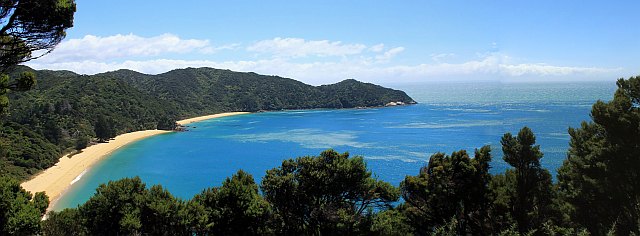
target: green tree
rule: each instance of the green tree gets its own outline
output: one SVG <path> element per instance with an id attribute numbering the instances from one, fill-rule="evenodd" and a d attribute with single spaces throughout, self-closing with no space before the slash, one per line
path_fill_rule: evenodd
<path id="1" fill-rule="evenodd" d="M 507 171 L 503 177 L 499 177 L 494 185 L 494 198 L 503 203 L 508 205 L 508 211 L 496 216 L 504 219 L 512 217 L 517 225 L 519 233 L 524 233 L 541 228 L 547 219 L 551 219 L 553 215 L 552 203 L 554 195 L 551 176 L 549 172 L 540 166 L 540 160 L 543 156 L 539 145 L 535 145 L 536 140 L 534 134 L 528 127 L 524 127 L 519 132 L 517 137 L 513 137 L 511 133 L 507 133 L 501 138 L 502 149 L 504 154 L 503 159 L 515 169 Z M 504 183 L 507 186 L 499 186 Z M 510 214 L 510 216 L 504 216 L 504 214 Z M 510 194 L 506 196 L 500 194 Z"/>
<path id="2" fill-rule="evenodd" d="M 592 122 L 583 122 L 580 128 L 570 128 L 569 133 L 571 137 L 568 156 L 558 172 L 558 179 L 560 191 L 564 200 L 568 202 L 572 208 L 571 217 L 574 222 L 586 228 L 594 235 L 604 235 L 613 229 L 621 235 L 626 235 L 631 233 L 640 234 L 640 175 L 638 171 L 640 167 L 640 75 L 626 80 L 620 78 L 617 82 L 618 88 L 612 101 L 608 102 L 598 101 L 593 105 L 591 113 Z"/>
<path id="3" fill-rule="evenodd" d="M 98 117 L 98 118 L 95 125 L 95 132 L 96 136 L 100 142 L 106 142 L 110 139 L 116 136 L 116 131 L 115 126 L 113 120 L 103 115 L 102 115 Z"/>
<path id="4" fill-rule="evenodd" d="M 403 213 L 396 209 L 391 209 L 379 212 L 373 216 L 373 220 L 370 231 L 370 235 L 383 235 L 388 236 L 395 235 L 399 236 L 404 235 L 413 235 L 414 230 L 411 225 L 408 224 L 408 220 Z"/>
<path id="5" fill-rule="evenodd" d="M 23 72 L 20 77 L 12 81 L 8 75 L 0 73 L 0 113 L 4 113 L 8 107 L 9 103 L 8 94 L 11 91 L 26 91 L 32 89 L 35 85 L 36 82 L 35 78 L 35 74 L 28 72 Z M 2 50 L 0 47 L 0 53 Z"/>
<path id="6" fill-rule="evenodd" d="M 63 137 L 62 129 L 60 128 L 58 123 L 52 119 L 47 119 L 44 124 L 43 129 L 43 134 L 45 138 L 49 141 L 54 144 L 58 144 L 62 141 Z"/>
<path id="7" fill-rule="evenodd" d="M 457 233 L 462 234 L 482 234 L 487 230 L 488 198 L 487 188 L 490 180 L 489 165 L 491 158 L 489 146 L 484 146 L 480 150 L 476 150 L 474 159 L 470 158 L 465 150 L 454 152 L 450 157 L 440 152 L 432 155 L 427 166 L 420 169 L 420 173 L 416 176 L 407 176 L 400 186 L 405 203 L 403 211 L 418 235 L 427 235 L 432 233 L 435 228 L 455 221 Z M 448 221 L 453 218 L 453 221 Z"/>
<path id="8" fill-rule="evenodd" d="M 226 179 L 221 187 L 205 189 L 201 194 L 195 196 L 193 201 L 203 206 L 207 213 L 208 225 L 206 231 L 214 235 L 263 235 L 269 233 L 268 223 L 270 222 L 271 213 L 269 204 L 259 195 L 258 188 L 251 175 L 241 170 L 240 170 L 230 178 Z"/>
<path id="9" fill-rule="evenodd" d="M 157 129 L 162 130 L 175 130 L 177 126 L 176 120 L 166 116 L 159 119 L 157 126 Z"/>
<path id="10" fill-rule="evenodd" d="M 507 169 L 504 173 L 493 176 L 489 184 L 490 200 L 490 210 L 491 232 L 497 232 L 504 231 L 516 226 L 515 220 L 512 214 L 511 215 L 513 205 L 512 202 L 514 198 L 517 184 L 514 169 Z M 518 230 L 515 227 L 514 230 Z"/>
<path id="11" fill-rule="evenodd" d="M 51 223 L 46 223 L 48 232 L 64 232 L 66 231 L 81 234 L 85 232 L 90 235 L 131 235 L 135 234 L 154 235 L 191 235 L 192 231 L 187 225 L 193 219 L 197 219 L 197 215 L 188 214 L 186 204 L 174 197 L 160 185 L 155 185 L 148 189 L 138 176 L 133 178 L 126 178 L 116 181 L 109 181 L 108 185 L 103 184 L 98 187 L 95 194 L 85 203 L 78 207 L 78 212 L 62 212 L 58 214 L 54 213 L 51 215 L 58 218 L 51 218 Z M 69 228 L 61 228 L 54 224 L 70 224 Z M 72 221 L 82 222 L 82 225 L 75 225 Z"/>
<path id="12" fill-rule="evenodd" d="M 75 0 L 7 0 L 0 4 L 0 46 L 0 112 L 3 112 L 7 108 L 8 102 L 7 94 L 9 90 L 18 91 L 23 91 L 32 88 L 35 83 L 35 76 L 31 73 L 27 73 L 10 82 L 9 77 L 5 74 L 19 64 L 39 57 L 51 51 L 66 35 L 65 30 L 73 26 L 73 16 L 76 9 Z M 32 53 L 37 51 L 38 55 Z"/>
<path id="13" fill-rule="evenodd" d="M 63 210 L 59 212 L 49 212 L 46 219 L 42 223 L 42 231 L 43 235 L 47 235 L 56 236 L 60 235 L 71 236 L 88 235 L 87 231 L 82 222 L 78 209 L 73 208 L 69 208 Z"/>
<path id="14" fill-rule="evenodd" d="M 0 235 L 34 235 L 40 232 L 40 220 L 45 213 L 49 202 L 48 197 L 42 192 L 36 193 L 34 197 L 28 192 L 22 188 L 17 180 L 5 177 L 0 177 Z"/>
<path id="15" fill-rule="evenodd" d="M 128 235 L 140 233 L 142 228 L 141 207 L 144 201 L 147 191 L 144 184 L 138 176 L 134 178 L 126 178 L 116 181 L 111 181 L 107 184 L 102 184 L 96 189 L 96 193 L 85 203 L 79 207 L 80 216 L 84 219 L 85 225 L 90 235 L 118 235 L 124 234 Z"/>
<path id="16" fill-rule="evenodd" d="M 185 203 L 187 204 L 185 206 L 180 212 L 181 222 L 185 227 L 187 231 L 192 233 L 196 235 L 206 235 L 210 227 L 208 214 L 207 209 L 203 205 L 196 201 L 195 202 L 195 198 Z"/>
<path id="17" fill-rule="evenodd" d="M 184 207 L 183 203 L 171 195 L 171 193 L 159 185 L 154 185 L 145 194 L 140 206 L 140 216 L 141 232 L 150 235 L 190 235 L 188 230 L 183 223 L 181 212 Z"/>
<path id="18" fill-rule="evenodd" d="M 89 137 L 85 135 L 81 135 L 76 139 L 75 148 L 77 150 L 81 150 L 87 147 L 90 141 L 91 141 L 90 137 Z"/>
<path id="19" fill-rule="evenodd" d="M 349 153 L 340 154 L 333 150 L 326 150 L 316 157 L 300 157 L 296 159 L 285 160 L 280 167 L 269 170 L 260 185 L 266 200 L 271 203 L 277 216 L 281 222 L 276 228 L 278 234 L 342 234 L 357 233 L 359 229 L 365 228 L 368 230 L 370 226 L 363 226 L 366 210 L 373 208 L 384 209 L 391 208 L 390 204 L 399 198 L 399 191 L 388 183 L 374 179 L 368 170 L 362 157 L 349 158 Z"/>
<path id="20" fill-rule="evenodd" d="M 0 51 L 0 67 L 4 72 L 11 67 L 38 57 L 51 51 L 66 35 L 65 30 L 73 26 L 73 18 L 76 8 L 74 0 L 10 0 L 4 1 L 0 9 L 0 21 L 3 25 L 0 29 Z M 40 55 L 33 55 L 32 52 L 40 51 Z"/>

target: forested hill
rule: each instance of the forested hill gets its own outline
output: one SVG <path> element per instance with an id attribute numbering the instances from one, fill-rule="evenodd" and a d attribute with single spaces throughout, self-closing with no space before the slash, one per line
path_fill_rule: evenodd
<path id="1" fill-rule="evenodd" d="M 294 109 L 333 108 L 348 108 L 381 106 L 389 102 L 398 101 L 406 103 L 414 103 L 414 101 L 402 91 L 385 88 L 377 85 L 350 80 L 346 80 L 336 84 L 316 87 L 291 79 L 279 77 L 208 68 L 190 68 L 175 70 L 155 76 L 141 74 L 130 70 L 122 70 L 101 74 L 100 76 L 118 78 L 142 92 L 155 96 L 159 99 L 175 102 L 181 117 L 225 111 L 248 111 Z"/>
<path id="2" fill-rule="evenodd" d="M 325 108 L 348 108 L 382 106 L 390 102 L 416 103 L 403 92 L 353 80 L 346 80 L 332 85 L 312 86 L 292 79 L 208 68 L 193 68 L 174 70 L 160 75 L 148 75 L 128 70 L 121 70 L 88 76 L 66 71 L 35 70 L 22 66 L 16 69 L 13 76 L 26 71 L 36 73 L 37 84 L 34 90 L 20 93 L 11 93 L 9 112 L 2 117 L 0 131 L 0 175 L 7 175 L 24 179 L 42 169 L 52 166 L 62 154 L 84 147 L 98 136 L 111 136 L 126 132 L 155 128 L 169 124 L 178 119 L 227 111 L 248 111 Z"/>

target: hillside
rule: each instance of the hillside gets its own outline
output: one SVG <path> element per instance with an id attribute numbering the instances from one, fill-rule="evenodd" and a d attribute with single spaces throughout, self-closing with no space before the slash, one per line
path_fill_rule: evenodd
<path id="1" fill-rule="evenodd" d="M 18 67 L 14 74 L 29 71 L 36 73 L 38 82 L 36 88 L 28 92 L 11 94 L 9 113 L 3 116 L 0 131 L 0 175 L 7 175 L 23 179 L 54 164 L 60 155 L 83 147 L 97 136 L 95 126 L 102 121 L 112 134 L 157 128 L 159 123 L 190 117 L 228 111 L 250 111 L 296 109 L 373 107 L 399 101 L 409 104 L 416 103 L 403 92 L 353 80 L 346 80 L 332 85 L 312 86 L 292 79 L 208 68 L 193 68 L 174 70 L 160 75 L 148 75 L 128 70 L 122 70 L 89 76 L 66 71 L 33 70 L 27 67 Z"/>
<path id="2" fill-rule="evenodd" d="M 126 83 L 142 92 L 153 95 L 162 100 L 174 101 L 178 108 L 181 118 L 189 116 L 213 113 L 225 111 L 249 111 L 295 109 L 334 108 L 348 108 L 381 106 L 391 101 L 402 101 L 406 103 L 413 103 L 414 101 L 402 91 L 394 90 L 371 84 L 350 80 L 331 85 L 315 87 L 295 80 L 276 76 L 267 76 L 254 73 L 246 73 L 208 68 L 190 68 L 175 70 L 155 76 L 146 75 L 128 70 L 122 70 L 101 74 L 102 75 L 120 79 Z"/>

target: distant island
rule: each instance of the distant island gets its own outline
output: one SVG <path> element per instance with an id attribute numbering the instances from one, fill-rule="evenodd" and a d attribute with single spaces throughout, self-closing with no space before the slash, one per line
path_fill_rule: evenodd
<path id="1" fill-rule="evenodd" d="M 412 104 L 417 103 L 404 92 L 350 79 L 335 84 L 314 86 L 286 78 L 210 68 L 191 68 L 174 70 L 158 75 L 148 75 L 129 70 L 121 70 L 93 75 L 81 75 L 68 71 L 34 70 L 25 66 L 20 66 L 12 73 L 16 75 L 25 72 L 33 72 L 38 79 L 35 89 L 22 93 L 11 93 L 9 112 L 2 117 L 3 125 L 0 134 L 4 151 L 0 155 L 3 160 L 0 164 L 1 171 L 19 179 L 24 179 L 54 165 L 62 154 L 85 148 L 92 140 L 106 140 L 119 134 L 150 129 L 173 129 L 177 120 L 199 116 L 234 111 L 252 112 L 297 109 L 312 109 L 327 108 L 331 109 L 376 107 Z"/>

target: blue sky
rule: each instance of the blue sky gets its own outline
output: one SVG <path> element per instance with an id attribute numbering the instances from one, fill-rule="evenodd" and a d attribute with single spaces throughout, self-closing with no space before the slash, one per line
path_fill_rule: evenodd
<path id="1" fill-rule="evenodd" d="M 511 81 L 515 82 L 608 80 L 640 74 L 640 22 L 637 18 L 640 1 L 499 1 L 202 1 L 103 1 L 77 0 L 77 11 L 73 28 L 69 29 L 67 37 L 52 53 L 26 64 L 38 69 L 64 69 L 86 74 L 92 74 L 125 68 L 151 74 L 156 74 L 179 68 L 204 66 L 288 77 L 314 84 L 332 83 L 349 78 L 385 84 L 433 81 Z"/>

